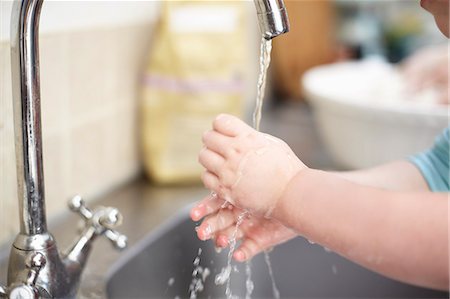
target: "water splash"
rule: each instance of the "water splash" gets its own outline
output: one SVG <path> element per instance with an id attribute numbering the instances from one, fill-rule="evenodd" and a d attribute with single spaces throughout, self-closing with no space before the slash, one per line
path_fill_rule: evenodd
<path id="1" fill-rule="evenodd" d="M 207 267 L 203 268 L 200 264 L 201 259 L 200 258 L 202 251 L 201 247 L 200 249 L 199 247 L 197 257 L 193 260 L 194 269 L 192 273 L 192 280 L 189 289 L 190 295 L 190 299 L 195 299 L 197 298 L 197 294 L 203 291 L 205 282 L 210 273 L 210 271 Z"/>
<path id="2" fill-rule="evenodd" d="M 231 289 L 231 279 L 230 279 L 232 268 L 231 264 L 233 255 L 236 248 L 237 239 L 237 235 L 239 227 L 242 223 L 247 215 L 247 212 L 243 212 L 238 216 L 236 224 L 235 229 L 232 236 L 230 240 L 230 247 L 227 258 L 227 266 L 223 268 L 221 272 L 215 277 L 215 285 L 222 285 L 226 283 L 226 295 L 227 299 L 232 299 L 233 297 Z"/>

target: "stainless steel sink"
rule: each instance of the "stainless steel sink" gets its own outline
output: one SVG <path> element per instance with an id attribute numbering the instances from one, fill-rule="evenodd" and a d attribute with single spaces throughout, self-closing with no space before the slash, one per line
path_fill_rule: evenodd
<path id="1" fill-rule="evenodd" d="M 214 278 L 226 264 L 227 250 L 219 254 L 215 251 L 212 242 L 202 242 L 196 238 L 194 230 L 195 224 L 188 219 L 188 210 L 185 209 L 150 234 L 118 260 L 107 276 L 106 293 L 109 298 L 189 298 L 189 286 L 192 279 L 193 261 L 197 255 L 198 249 L 202 248 L 200 265 L 210 269 L 211 274 L 206 280 L 203 292 L 197 295 L 201 298 L 225 298 L 225 286 L 215 286 Z M 276 248 L 270 254 L 274 275 L 282 298 L 448 298 L 448 293 L 415 287 L 388 279 L 367 270 L 333 253 L 325 251 L 321 246 L 311 244 L 303 238 L 298 238 Z M 252 279 L 254 283 L 252 298 L 273 298 L 272 286 L 263 254 L 252 259 Z M 237 265 L 238 272 L 232 272 L 231 286 L 233 294 L 245 298 L 245 265 Z"/>

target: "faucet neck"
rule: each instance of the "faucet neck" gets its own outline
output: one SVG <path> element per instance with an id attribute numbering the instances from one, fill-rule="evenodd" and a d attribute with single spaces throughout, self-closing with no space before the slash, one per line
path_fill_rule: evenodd
<path id="1" fill-rule="evenodd" d="M 33 235 L 46 233 L 47 229 L 45 209 L 44 182 L 42 151 L 42 144 L 40 98 L 39 59 L 39 20 L 43 0 L 24 0 L 14 2 L 11 24 L 11 52 L 13 95 L 15 139 L 19 205 L 20 211 L 20 230 L 23 235 Z"/>

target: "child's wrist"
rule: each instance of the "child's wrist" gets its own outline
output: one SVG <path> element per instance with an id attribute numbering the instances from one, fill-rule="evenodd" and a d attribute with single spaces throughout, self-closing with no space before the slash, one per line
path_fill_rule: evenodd
<path id="1" fill-rule="evenodd" d="M 305 167 L 297 172 L 289 181 L 279 199 L 278 199 L 272 214 L 273 217 L 280 221 L 284 223 L 289 222 L 289 218 L 293 211 L 293 201 L 300 203 L 305 196 L 305 192 L 306 188 L 303 188 L 299 185 L 302 185 L 309 180 L 305 179 L 318 171 L 316 170 Z"/>

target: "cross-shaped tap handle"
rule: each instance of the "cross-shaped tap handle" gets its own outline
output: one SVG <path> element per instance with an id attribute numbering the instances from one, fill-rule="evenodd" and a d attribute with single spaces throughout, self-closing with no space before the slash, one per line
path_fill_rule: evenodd
<path id="1" fill-rule="evenodd" d="M 7 298 L 7 289 L 3 286 L 0 285 L 0 298 Z"/>
<path id="2" fill-rule="evenodd" d="M 77 195 L 69 201 L 69 207 L 73 212 L 77 212 L 85 221 L 86 227 L 93 228 L 96 235 L 103 235 L 107 237 L 117 249 L 123 250 L 127 245 L 127 237 L 121 234 L 114 229 L 118 226 L 122 224 L 122 216 L 118 210 L 118 209 L 110 207 L 100 207 L 94 210 L 89 210 L 81 196 Z"/>
<path id="3" fill-rule="evenodd" d="M 80 195 L 76 195 L 70 200 L 68 204 L 71 211 L 76 212 L 84 219 L 86 220 L 90 220 L 91 219 L 93 215 L 91 211 L 86 205 L 84 201 Z"/>

